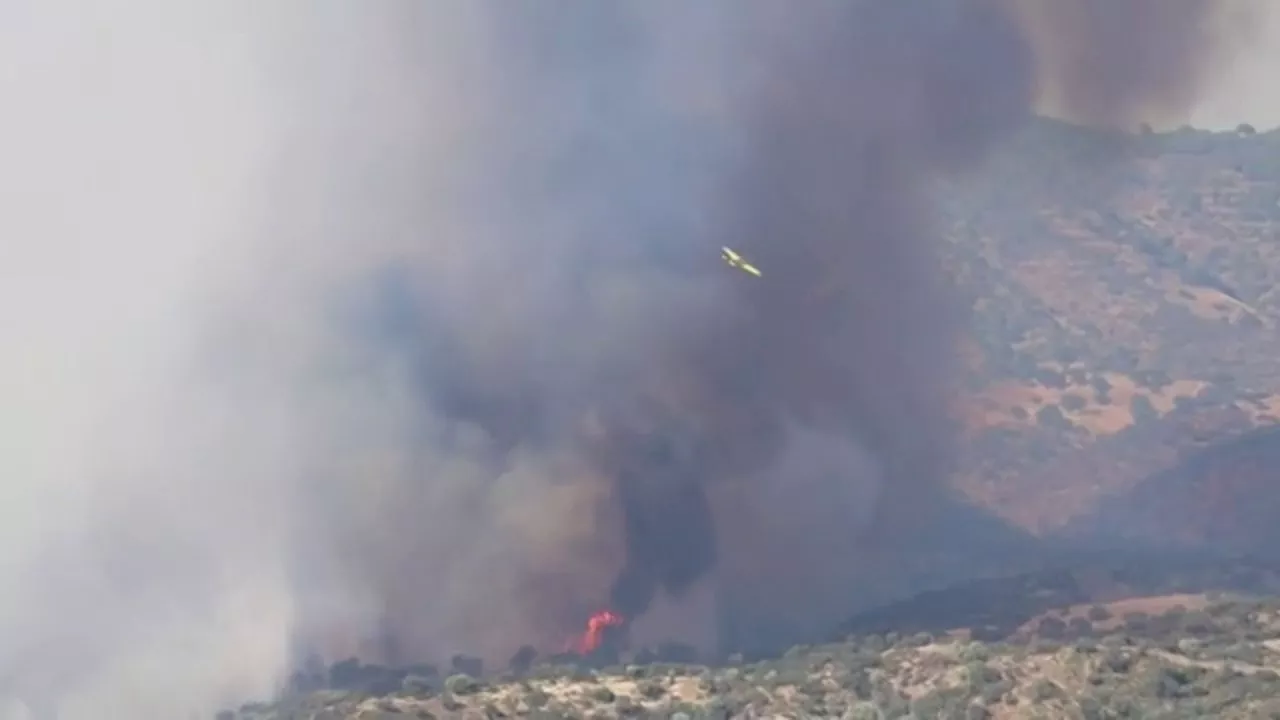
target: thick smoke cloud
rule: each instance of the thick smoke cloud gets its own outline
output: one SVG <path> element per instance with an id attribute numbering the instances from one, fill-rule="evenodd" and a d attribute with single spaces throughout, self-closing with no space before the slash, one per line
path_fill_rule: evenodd
<path id="1" fill-rule="evenodd" d="M 5 411 L 0 675 L 5 691 L 32 704 L 59 702 L 66 717 L 171 717 L 269 691 L 303 649 L 413 661 L 465 650 L 499 660 L 525 642 L 553 649 L 603 605 L 640 615 L 656 596 L 722 590 L 752 627 L 803 635 L 837 618 L 853 589 L 913 522 L 946 522 L 924 512 L 947 471 L 950 348 L 959 327 L 933 259 L 929 191 L 934 179 L 971 168 L 1046 95 L 1091 120 L 1127 122 L 1145 110 L 1186 111 L 1220 46 L 1200 31 L 1226 2 L 1033 3 L 1001 2 L 560 2 L 276 3 L 270 7 L 136 2 L 108 10 L 21 3 L 0 13 L 0 141 L 3 145 L 0 312 Z M 719 264 L 719 245 L 735 246 L 765 271 L 755 279 Z"/>
<path id="2" fill-rule="evenodd" d="M 1006 0 L 1014 8 L 1035 48 L 1043 102 L 1055 111 L 1077 121 L 1132 129 L 1139 122 L 1158 122 L 1184 118 L 1241 52 L 1245 52 L 1261 26 L 1267 11 L 1259 5 L 1240 0 L 1213 3 L 1202 0 L 1128 0 L 1118 3 L 1099 0 L 1059 3 L 1036 0 Z"/>

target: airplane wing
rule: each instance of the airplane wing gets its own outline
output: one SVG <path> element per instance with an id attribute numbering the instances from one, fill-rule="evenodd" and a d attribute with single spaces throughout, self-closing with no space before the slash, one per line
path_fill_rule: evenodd
<path id="1" fill-rule="evenodd" d="M 746 261 L 740 254 L 728 247 L 721 247 L 721 253 L 722 257 L 730 266 L 741 270 L 757 277 L 763 277 L 760 270 Z"/>

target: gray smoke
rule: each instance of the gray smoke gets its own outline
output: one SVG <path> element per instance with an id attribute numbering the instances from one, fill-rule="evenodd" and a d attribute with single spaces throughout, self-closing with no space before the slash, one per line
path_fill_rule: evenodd
<path id="1" fill-rule="evenodd" d="M 146 1 L 108 10 L 21 3 L 0 13 L 0 88 L 4 88 L 0 312 L 6 414 L 2 576 L 0 680 L 20 699 L 61 702 L 66 717 L 171 717 L 272 690 L 303 645 L 336 657 L 357 652 L 404 661 L 468 651 L 499 660 L 526 642 L 553 649 L 602 606 L 640 614 L 656 596 L 682 597 L 711 580 L 733 590 L 754 624 L 805 632 L 839 616 L 843 598 L 868 571 L 859 554 L 891 544 L 928 503 L 946 473 L 950 435 L 945 418 L 957 318 L 935 264 L 928 189 L 936 178 L 966 170 L 1019 125 L 1045 93 L 1094 122 L 1126 122 L 1145 110 L 1186 111 L 1221 46 L 1203 34 L 1210 2 L 1085 3 L 1067 15 L 1052 2 L 713 2 L 473 2 L 180 7 Z M 735 246 L 765 271 L 756 279 L 720 264 L 718 246 Z M 1118 22 L 1145 29 L 1110 42 Z M 1124 72 L 1082 72 L 1079 61 Z"/>

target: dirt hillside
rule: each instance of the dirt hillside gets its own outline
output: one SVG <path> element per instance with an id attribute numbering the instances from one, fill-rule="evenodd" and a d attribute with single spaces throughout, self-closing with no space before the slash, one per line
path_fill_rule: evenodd
<path id="1" fill-rule="evenodd" d="M 948 234 L 947 263 L 973 309 L 968 386 L 959 405 L 971 440 L 959 484 L 970 497 L 1028 529 L 1046 533 L 1094 510 L 1106 497 L 1128 491 L 1149 476 L 1172 467 L 1200 447 L 1213 445 L 1280 420 L 1280 231 L 1280 133 L 1178 131 L 1127 135 L 1102 133 L 1043 120 L 995 159 L 975 183 L 942 190 Z"/>

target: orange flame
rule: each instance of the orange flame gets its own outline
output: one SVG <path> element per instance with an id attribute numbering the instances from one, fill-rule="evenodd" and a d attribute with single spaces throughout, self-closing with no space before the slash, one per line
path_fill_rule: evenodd
<path id="1" fill-rule="evenodd" d="M 624 617 L 607 609 L 594 614 L 589 618 L 586 631 L 571 643 L 571 650 L 585 656 L 596 650 L 601 645 L 605 631 L 610 628 L 619 626 L 624 623 Z"/>

